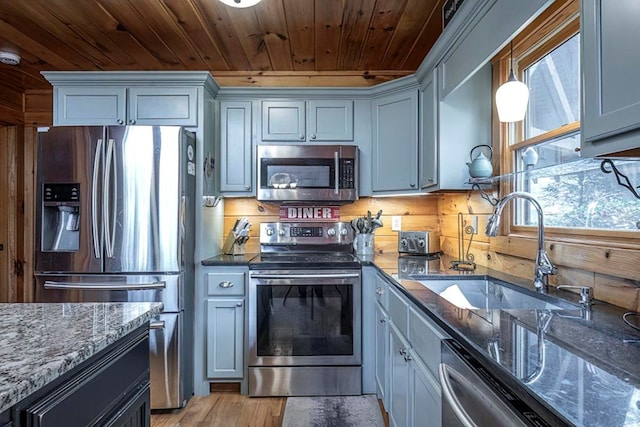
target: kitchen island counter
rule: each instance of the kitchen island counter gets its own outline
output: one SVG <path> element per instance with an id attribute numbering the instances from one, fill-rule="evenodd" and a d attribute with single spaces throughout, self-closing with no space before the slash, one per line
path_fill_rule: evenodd
<path id="1" fill-rule="evenodd" d="M 0 414 L 34 393 L 50 384 L 113 344 L 142 327 L 154 316 L 162 310 L 162 303 L 14 303 L 0 304 L 0 329 L 2 333 L 0 340 Z"/>

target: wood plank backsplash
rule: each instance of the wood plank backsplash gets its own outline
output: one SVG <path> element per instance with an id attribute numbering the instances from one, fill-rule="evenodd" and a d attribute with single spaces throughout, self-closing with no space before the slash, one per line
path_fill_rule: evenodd
<path id="1" fill-rule="evenodd" d="M 502 236 L 489 239 L 484 232 L 486 220 L 494 208 L 475 192 L 459 192 L 410 197 L 363 198 L 352 204 L 341 206 L 340 213 L 342 221 L 349 221 L 370 211 L 373 215 L 382 208 L 383 227 L 375 232 L 375 252 L 380 253 L 393 253 L 397 251 L 397 232 L 391 230 L 391 216 L 401 216 L 403 230 L 425 230 L 441 232 L 441 249 L 446 254 L 459 259 L 459 220 L 463 221 L 462 234 L 466 225 L 472 225 L 472 217 L 478 215 L 477 234 L 464 234 L 463 248 L 465 253 L 471 253 L 476 264 L 496 269 L 523 278 L 533 277 L 536 243 L 535 233 L 527 236 Z M 547 250 L 551 260 L 559 269 L 558 275 L 550 277 L 550 285 L 568 284 L 594 287 L 595 298 L 631 310 L 640 310 L 640 272 L 635 266 L 640 265 L 640 250 L 622 249 L 613 250 L 587 242 L 570 243 L 547 239 Z M 258 231 L 260 222 L 278 221 L 280 205 L 257 202 L 254 198 L 227 198 L 224 202 L 224 236 L 226 236 L 238 217 L 246 216 L 253 225 L 246 249 L 247 253 L 259 253 Z"/>

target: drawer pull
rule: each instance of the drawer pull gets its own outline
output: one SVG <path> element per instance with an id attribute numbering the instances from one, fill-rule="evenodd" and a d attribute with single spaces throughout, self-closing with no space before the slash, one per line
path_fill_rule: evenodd
<path id="1" fill-rule="evenodd" d="M 381 288 L 380 287 L 376 288 L 376 291 L 375 291 L 377 295 L 381 295 L 380 296 L 384 294 L 384 290 Z"/>
<path id="2" fill-rule="evenodd" d="M 230 288 L 234 286 L 234 283 L 230 281 L 222 281 L 224 282 L 220 282 L 218 286 L 222 288 Z"/>

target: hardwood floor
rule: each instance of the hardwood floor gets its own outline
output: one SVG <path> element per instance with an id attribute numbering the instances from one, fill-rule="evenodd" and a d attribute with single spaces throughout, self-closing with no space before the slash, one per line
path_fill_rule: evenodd
<path id="1" fill-rule="evenodd" d="M 253 427 L 281 427 L 286 398 L 251 398 L 234 391 L 216 391 L 207 396 L 191 398 L 184 410 L 158 414 L 154 413 L 151 417 L 151 427 L 157 427 Z"/>
<path id="2" fill-rule="evenodd" d="M 213 391 L 209 396 L 193 397 L 183 410 L 169 413 L 153 414 L 151 418 L 151 427 L 268 427 L 281 427 L 287 398 L 252 398 L 242 395 L 236 391 Z M 389 426 L 388 415 L 382 410 L 385 426 Z"/>

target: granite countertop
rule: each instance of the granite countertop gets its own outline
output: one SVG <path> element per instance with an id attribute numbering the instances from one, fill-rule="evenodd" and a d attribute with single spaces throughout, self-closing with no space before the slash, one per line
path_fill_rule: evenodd
<path id="1" fill-rule="evenodd" d="M 162 303 L 12 303 L 0 304 L 0 329 L 2 333 L 0 340 L 0 412 L 4 411 L 39 389 L 67 372 L 145 323 L 162 310 Z"/>
<path id="2" fill-rule="evenodd" d="M 248 265 L 252 260 L 259 255 L 255 253 L 246 253 L 248 254 L 236 255 L 227 255 L 223 254 L 213 257 L 211 257 L 201 261 L 202 266 L 243 266 Z"/>
<path id="3" fill-rule="evenodd" d="M 584 426 L 613 426 L 640 425 L 640 344 L 624 343 L 623 339 L 640 339 L 640 333 L 624 323 L 622 319 L 623 309 L 596 301 L 587 314 L 577 303 L 574 309 L 501 310 L 497 309 L 464 309 L 456 306 L 420 283 L 399 271 L 397 254 L 386 254 L 363 260 L 363 264 L 373 265 L 386 274 L 393 283 L 449 334 L 478 357 L 488 369 L 517 388 L 572 424 Z M 470 273 L 450 269 L 450 256 L 429 263 L 423 277 L 427 279 L 485 279 L 490 277 L 518 285 L 533 291 L 532 280 L 525 280 L 496 271 L 480 267 Z M 574 303 L 580 298 L 575 293 L 550 288 L 548 296 Z M 542 347 L 544 355 L 542 361 L 539 353 Z M 541 336 L 543 346 L 537 345 Z"/>

